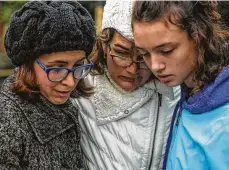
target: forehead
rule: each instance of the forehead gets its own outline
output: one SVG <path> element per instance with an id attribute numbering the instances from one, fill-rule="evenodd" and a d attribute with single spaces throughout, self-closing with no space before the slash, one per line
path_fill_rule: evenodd
<path id="1" fill-rule="evenodd" d="M 112 38 L 111 43 L 114 44 L 122 46 L 126 48 L 131 49 L 134 47 L 134 42 L 131 41 L 121 35 L 120 33 L 116 32 L 115 32 Z"/>
<path id="2" fill-rule="evenodd" d="M 68 51 L 58 52 L 54 52 L 49 54 L 45 54 L 37 58 L 42 59 L 45 61 L 49 61 L 47 62 L 57 60 L 69 61 L 73 61 L 82 60 L 80 59 L 85 58 L 85 52 L 81 50 L 76 50 L 72 51 Z"/>
<path id="3" fill-rule="evenodd" d="M 150 47 L 150 48 L 155 46 L 155 47 L 164 43 L 180 41 L 184 36 L 186 32 L 176 25 L 175 25 L 170 22 L 163 19 L 156 19 L 156 20 L 149 22 L 134 22 L 133 27 L 134 36 L 135 40 L 135 43 L 137 47 L 143 47 L 145 48 Z"/>

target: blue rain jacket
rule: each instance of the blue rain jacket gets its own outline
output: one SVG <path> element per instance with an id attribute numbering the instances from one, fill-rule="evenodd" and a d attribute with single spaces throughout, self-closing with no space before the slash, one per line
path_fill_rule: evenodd
<path id="1" fill-rule="evenodd" d="M 178 119 L 178 124 L 174 125 L 174 128 L 172 140 L 169 151 L 166 165 L 166 170 L 229 170 L 229 66 L 227 66 L 219 74 L 214 82 L 206 86 L 199 92 L 195 94 L 186 101 L 182 103 L 181 115 Z"/>

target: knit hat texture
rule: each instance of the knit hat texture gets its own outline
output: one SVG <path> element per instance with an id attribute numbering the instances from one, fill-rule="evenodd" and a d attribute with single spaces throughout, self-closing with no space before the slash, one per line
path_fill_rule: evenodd
<path id="1" fill-rule="evenodd" d="M 39 56 L 44 54 L 48 54 L 54 52 L 66 51 L 79 50 L 85 51 L 86 55 L 89 55 L 91 53 L 95 40 L 95 27 L 93 19 L 89 13 L 82 5 L 75 1 L 30 1 L 25 4 L 21 9 L 17 11 L 12 14 L 9 26 L 6 32 L 5 39 L 5 46 L 6 52 L 12 63 L 16 66 L 22 65 L 25 61 L 37 58 Z"/>
<path id="2" fill-rule="evenodd" d="M 131 40 L 131 42 L 134 38 L 133 37 L 131 25 L 131 18 L 133 9 L 134 1 L 135 0 L 107 0 L 105 5 L 104 8 L 102 23 L 102 30 L 103 30 L 107 28 L 113 28 L 117 31 L 123 36 L 129 40 Z"/>

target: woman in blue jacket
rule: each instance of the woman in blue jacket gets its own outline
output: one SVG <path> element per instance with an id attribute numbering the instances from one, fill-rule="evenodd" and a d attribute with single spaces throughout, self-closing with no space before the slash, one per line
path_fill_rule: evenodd
<path id="1" fill-rule="evenodd" d="M 228 39 L 228 32 L 219 27 L 220 16 L 215 9 L 214 3 L 207 1 L 203 2 L 199 1 L 146 1 L 148 2 L 140 1 L 135 3 L 132 21 L 135 43 L 146 63 L 157 78 L 162 82 L 169 86 L 182 85 L 182 98 L 175 111 L 166 150 L 164 165 L 164 169 L 171 170 L 224 170 L 229 169 L 229 103 L 229 57 L 228 46 L 224 45 Z"/>

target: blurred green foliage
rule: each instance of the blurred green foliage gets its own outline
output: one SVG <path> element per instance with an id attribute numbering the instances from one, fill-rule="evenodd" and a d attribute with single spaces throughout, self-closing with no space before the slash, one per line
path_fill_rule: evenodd
<path id="1" fill-rule="evenodd" d="M 7 24 L 9 22 L 11 14 L 16 10 L 20 9 L 27 1 L 0 1 L 0 24 Z M 93 18 L 95 16 L 94 11 L 95 13 L 95 7 L 101 5 L 102 7 L 105 3 L 105 1 L 77 1 L 80 3 L 89 11 Z"/>
<path id="2" fill-rule="evenodd" d="M 229 27 L 229 1 L 218 1 L 217 10 L 218 8 L 218 10 L 221 15 L 222 21 L 224 26 Z"/>
<path id="3" fill-rule="evenodd" d="M 23 0 L 25 1 L 0 1 L 0 24 L 7 24 L 9 21 L 11 14 L 16 10 L 20 9 L 23 5 L 23 4 L 27 2 L 27 1 Z M 225 25 L 229 27 L 229 1 L 217 1 L 217 8 L 221 15 L 222 15 L 222 19 Z M 105 3 L 105 1 L 95 0 L 93 1 L 79 1 L 91 14 L 94 18 L 94 11 L 96 6 L 103 6 Z"/>
<path id="4" fill-rule="evenodd" d="M 83 6 L 87 9 L 94 19 L 95 19 L 95 8 L 98 6 L 104 6 L 105 5 L 105 1 L 77 1 Z"/>
<path id="5" fill-rule="evenodd" d="M 23 4 L 27 2 L 28 1 L 1 1 L 0 4 L 0 12 L 1 10 L 0 16 L 1 20 L 0 18 L 0 24 L 7 24 L 9 21 L 11 14 L 16 10 L 20 9 L 23 5 Z"/>

